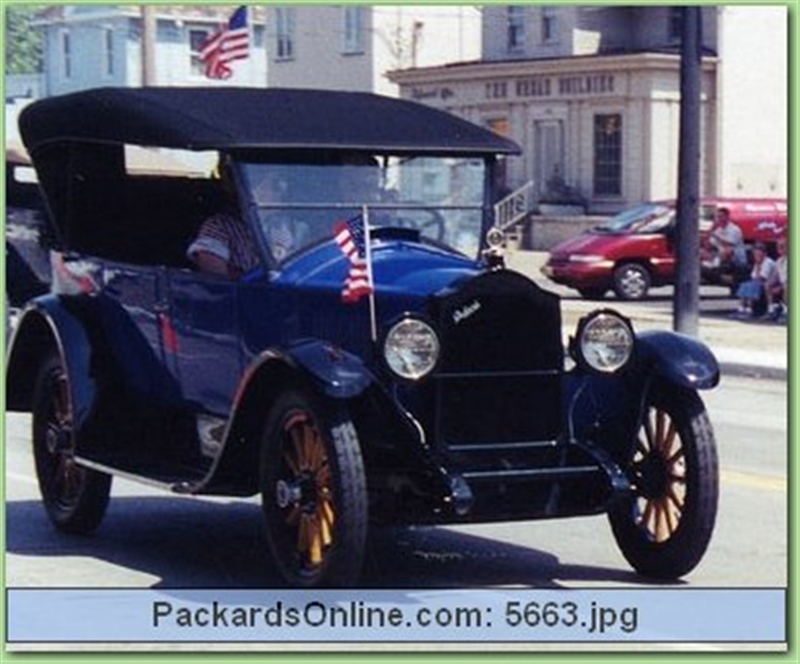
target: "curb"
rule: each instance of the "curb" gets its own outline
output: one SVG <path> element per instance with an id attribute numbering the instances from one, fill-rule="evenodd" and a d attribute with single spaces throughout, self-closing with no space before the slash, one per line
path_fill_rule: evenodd
<path id="1" fill-rule="evenodd" d="M 722 377 L 731 376 L 773 380 L 786 382 L 788 379 L 788 369 L 784 367 L 770 366 L 741 362 L 731 361 L 719 361 L 720 369 Z"/>

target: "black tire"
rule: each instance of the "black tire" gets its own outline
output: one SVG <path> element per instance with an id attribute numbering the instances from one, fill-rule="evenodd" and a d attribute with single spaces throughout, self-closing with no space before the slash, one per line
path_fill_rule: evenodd
<path id="1" fill-rule="evenodd" d="M 610 511 L 609 517 L 615 538 L 625 558 L 641 574 L 655 578 L 672 579 L 685 575 L 697 565 L 706 551 L 715 524 L 718 498 L 718 464 L 714 433 L 703 403 L 695 392 L 673 386 L 662 386 L 653 390 L 632 450 L 630 464 L 627 470 L 633 489 L 632 496 Z"/>
<path id="2" fill-rule="evenodd" d="M 76 461 L 72 435 L 73 419 L 70 402 L 66 372 L 58 355 L 53 354 L 42 364 L 37 378 L 32 421 L 32 434 L 35 465 L 38 482 L 46 511 L 51 521 L 59 530 L 74 534 L 88 534 L 96 530 L 104 516 L 108 505 L 112 479 L 110 475 L 81 466 Z"/>
<path id="3" fill-rule="evenodd" d="M 651 285 L 651 277 L 649 272 L 645 266 L 637 263 L 623 263 L 614 270 L 613 279 L 613 288 L 615 293 L 620 299 L 627 300 L 639 300 L 644 299 L 647 295 Z"/>
<path id="4" fill-rule="evenodd" d="M 605 294 L 607 289 L 603 288 L 579 288 L 578 291 L 582 298 L 589 300 L 601 300 L 605 298 Z"/>
<path id="5" fill-rule="evenodd" d="M 350 419 L 340 409 L 328 414 L 302 392 L 287 392 L 278 398 L 270 413 L 263 436 L 260 468 L 262 504 L 269 546 L 273 560 L 286 582 L 293 587 L 349 587 L 355 584 L 361 573 L 367 537 L 368 518 L 366 479 L 357 433 Z"/>

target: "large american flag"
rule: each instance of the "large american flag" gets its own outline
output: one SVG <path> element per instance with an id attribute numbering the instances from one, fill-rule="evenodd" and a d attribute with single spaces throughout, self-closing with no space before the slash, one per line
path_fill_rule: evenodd
<path id="1" fill-rule="evenodd" d="M 359 215 L 348 220 L 339 222 L 334 229 L 334 235 L 336 243 L 348 259 L 350 264 L 348 273 L 343 286 L 342 295 L 343 302 L 350 304 L 358 302 L 360 298 L 373 292 L 371 271 L 366 254 L 366 230 L 363 216 Z"/>
<path id="2" fill-rule="evenodd" d="M 247 6 L 240 6 L 231 16 L 227 25 L 214 34 L 201 45 L 199 54 L 206 67 L 205 73 L 208 78 L 219 79 L 227 79 L 233 74 L 229 63 L 234 60 L 249 58 L 249 31 L 247 21 Z"/>

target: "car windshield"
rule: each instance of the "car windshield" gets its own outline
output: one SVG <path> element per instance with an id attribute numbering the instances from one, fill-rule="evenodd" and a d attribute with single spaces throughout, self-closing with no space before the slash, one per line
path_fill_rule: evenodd
<path id="1" fill-rule="evenodd" d="M 632 208 L 614 216 L 604 224 L 594 229 L 600 232 L 612 234 L 633 232 L 642 234 L 663 232 L 672 222 L 674 217 L 674 209 L 669 206 L 661 204 L 646 204 Z"/>
<path id="2" fill-rule="evenodd" d="M 337 223 L 365 213 L 370 229 L 395 228 L 417 230 L 422 241 L 434 243 L 476 258 L 480 245 L 484 199 L 486 165 L 484 160 L 446 157 L 375 158 L 359 155 L 344 163 L 333 164 L 265 163 L 243 163 L 244 180 L 250 205 L 256 212 L 258 227 L 274 256 L 279 262 L 317 243 L 332 238 Z"/>

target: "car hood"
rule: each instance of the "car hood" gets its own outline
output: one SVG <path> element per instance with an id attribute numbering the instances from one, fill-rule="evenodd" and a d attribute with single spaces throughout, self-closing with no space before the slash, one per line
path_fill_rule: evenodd
<path id="1" fill-rule="evenodd" d="M 571 254 L 594 255 L 604 255 L 607 251 L 609 245 L 625 234 L 617 233 L 603 233 L 590 230 L 574 237 L 568 239 L 552 248 L 550 251 L 551 257 L 558 258 L 565 258 Z"/>
<path id="2" fill-rule="evenodd" d="M 371 251 L 373 278 L 379 296 L 391 294 L 426 297 L 482 272 L 482 268 L 477 262 L 466 257 L 431 245 L 403 240 L 379 240 L 374 242 Z M 282 285 L 313 289 L 328 289 L 341 290 L 349 270 L 349 261 L 334 242 L 329 242 L 286 264 L 273 283 Z"/>

